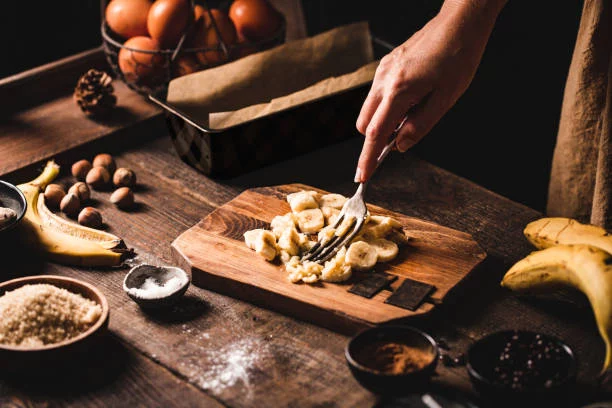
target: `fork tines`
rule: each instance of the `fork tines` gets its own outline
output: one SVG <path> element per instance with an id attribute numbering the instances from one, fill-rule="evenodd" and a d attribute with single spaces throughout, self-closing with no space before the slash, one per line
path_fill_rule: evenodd
<path id="1" fill-rule="evenodd" d="M 302 257 L 302 261 L 310 261 L 320 263 L 322 263 L 328 260 L 336 254 L 340 249 L 354 238 L 360 230 L 364 222 L 364 218 L 360 218 L 358 219 L 352 218 L 349 225 L 345 227 L 344 231 L 340 235 L 336 235 L 326 242 L 318 242 Z M 344 222 L 344 216 L 340 216 L 334 225 L 335 229 Z"/>

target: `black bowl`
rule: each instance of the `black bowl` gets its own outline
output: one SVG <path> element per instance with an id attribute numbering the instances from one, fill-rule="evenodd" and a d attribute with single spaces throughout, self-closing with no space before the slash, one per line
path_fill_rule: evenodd
<path id="1" fill-rule="evenodd" d="M 144 308 L 152 309 L 169 307 L 174 304 L 184 295 L 188 288 L 191 280 L 189 275 L 181 268 L 169 266 L 157 266 L 145 264 L 141 264 L 132 268 L 126 275 L 124 279 L 123 288 L 130 298 Z M 170 293 L 157 297 L 143 297 L 134 293 L 129 289 L 136 289 L 141 288 L 147 279 L 151 278 L 163 284 L 175 277 L 182 280 L 183 284 Z"/>
<path id="2" fill-rule="evenodd" d="M 17 215 L 13 221 L 3 226 L 0 226 L 0 233 L 6 232 L 16 226 L 23 217 L 27 208 L 27 202 L 25 197 L 21 190 L 13 184 L 0 180 L 0 206 L 12 209 Z"/>
<path id="3" fill-rule="evenodd" d="M 537 404 L 549 404 L 566 400 L 572 393 L 576 379 L 577 365 L 574 353 L 568 345 L 556 337 L 525 330 L 507 330 L 496 332 L 485 336 L 471 345 L 467 353 L 467 370 L 475 390 L 484 399 L 494 403 L 498 406 L 511 406 Z M 548 347 L 549 352 L 542 351 L 542 347 Z M 515 380 L 516 372 L 523 372 Z M 514 373 L 504 377 L 500 379 L 503 374 Z"/>
<path id="4" fill-rule="evenodd" d="M 414 327 L 402 325 L 387 325 L 367 329 L 359 333 L 349 341 L 345 349 L 345 357 L 352 374 L 363 387 L 376 394 L 398 396 L 407 395 L 416 391 L 422 390 L 428 386 L 430 379 L 436 368 L 439 356 L 439 349 L 434 339 L 424 332 Z M 396 374 L 379 371 L 363 364 L 359 359 L 360 351 L 369 345 L 380 341 L 400 343 L 423 350 L 431 355 L 431 361 L 421 369 L 400 374 Z"/>

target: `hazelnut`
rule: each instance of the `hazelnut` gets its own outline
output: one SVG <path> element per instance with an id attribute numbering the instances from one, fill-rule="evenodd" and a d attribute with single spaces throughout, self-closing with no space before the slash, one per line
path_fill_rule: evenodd
<path id="1" fill-rule="evenodd" d="M 55 209 L 59 208 L 60 203 L 66 194 L 65 190 L 61 185 L 57 184 L 49 184 L 45 189 L 44 193 L 45 203 L 47 207 Z"/>
<path id="2" fill-rule="evenodd" d="M 110 201 L 118 207 L 122 209 L 128 209 L 134 205 L 134 195 L 132 191 L 129 187 L 120 187 L 113 192 L 110 197 Z"/>
<path id="3" fill-rule="evenodd" d="M 77 195 L 73 193 L 67 193 L 63 198 L 60 203 L 60 207 L 61 211 L 68 215 L 72 216 L 77 213 L 80 207 L 80 201 Z"/>
<path id="4" fill-rule="evenodd" d="M 95 167 L 102 167 L 106 168 L 110 175 L 114 173 L 116 169 L 116 165 L 114 160 L 112 156 L 104 153 L 105 154 L 99 154 L 95 156 L 92 163 L 94 168 Z"/>
<path id="5" fill-rule="evenodd" d="M 93 228 L 98 228 L 102 226 L 102 217 L 100 212 L 96 209 L 92 207 L 84 207 L 80 212 L 78 216 L 78 223 L 85 226 Z"/>
<path id="6" fill-rule="evenodd" d="M 88 186 L 85 182 L 78 182 L 74 184 L 73 184 L 68 191 L 70 193 L 76 194 L 80 201 L 80 202 L 84 202 L 90 199 L 91 193 L 90 195 L 90 190 Z"/>
<path id="7" fill-rule="evenodd" d="M 71 172 L 72 174 L 77 180 L 84 181 L 88 172 L 90 171 L 93 166 L 92 165 L 88 160 L 83 159 L 76 162 L 72 165 Z"/>
<path id="8" fill-rule="evenodd" d="M 86 183 L 90 185 L 97 190 L 102 189 L 107 186 L 110 180 L 110 175 L 106 168 L 97 166 L 94 166 L 87 174 L 86 179 Z"/>
<path id="9" fill-rule="evenodd" d="M 126 168 L 120 168 L 115 171 L 113 178 L 113 182 L 115 186 L 120 187 L 133 187 L 136 183 L 136 176 L 134 172 L 130 169 Z"/>

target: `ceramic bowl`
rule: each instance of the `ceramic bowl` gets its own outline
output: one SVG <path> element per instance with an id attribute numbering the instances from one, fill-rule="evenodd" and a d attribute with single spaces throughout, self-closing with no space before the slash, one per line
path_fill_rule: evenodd
<path id="1" fill-rule="evenodd" d="M 421 330 L 414 327 L 401 325 L 387 325 L 367 329 L 359 333 L 350 340 L 345 349 L 345 357 L 352 374 L 361 385 L 375 394 L 384 395 L 406 395 L 426 388 L 436 368 L 439 357 L 439 349 L 434 339 L 429 335 Z M 380 341 L 399 343 L 422 350 L 431 356 L 431 361 L 420 370 L 399 374 L 381 372 L 365 365 L 359 360 L 360 350 L 369 345 Z"/>
<path id="2" fill-rule="evenodd" d="M 571 348 L 561 340 L 555 337 L 535 332 L 523 330 L 505 330 L 488 334 L 471 345 L 467 352 L 467 371 L 475 389 L 484 399 L 493 401 L 501 406 L 538 402 L 549 403 L 555 400 L 562 401 L 571 391 L 576 379 L 577 365 L 576 358 Z M 499 368 L 500 357 L 511 340 L 514 347 L 524 347 L 520 350 L 528 350 L 529 345 L 539 340 L 555 345 L 559 352 L 555 354 L 555 364 L 558 368 L 559 373 L 554 380 L 545 385 L 531 385 L 518 388 L 503 384 L 495 378 L 495 373 Z M 511 361 L 522 361 L 523 352 L 514 351 L 510 356 Z M 533 369 L 521 371 L 534 373 Z M 534 380 L 529 384 L 537 384 Z"/>
<path id="3" fill-rule="evenodd" d="M 9 230 L 16 226 L 24 216 L 27 208 L 27 202 L 25 197 L 21 190 L 14 185 L 10 183 L 0 180 L 0 206 L 9 208 L 16 212 L 17 216 L 13 221 L 3 226 L 0 226 L 0 234 Z"/>
<path id="4" fill-rule="evenodd" d="M 0 344 L 0 358 L 3 373 L 30 374 L 43 374 L 57 372 L 64 368 L 72 368 L 72 362 L 79 361 L 79 367 L 86 367 L 88 359 L 78 357 L 83 355 L 87 356 L 107 331 L 109 320 L 109 306 L 106 298 L 100 290 L 88 283 L 73 278 L 51 275 L 39 275 L 19 278 L 0 283 L 0 297 L 8 291 L 12 291 L 27 284 L 50 284 L 81 295 L 86 298 L 92 300 L 101 306 L 102 312 L 99 318 L 89 329 L 75 337 L 58 343 L 37 347 L 27 348 L 4 345 Z"/>
<path id="5" fill-rule="evenodd" d="M 157 266 L 145 264 L 141 264 L 132 268 L 125 276 L 123 284 L 123 288 L 129 297 L 144 308 L 158 308 L 167 307 L 177 302 L 184 294 L 187 290 L 190 284 L 190 276 L 181 268 L 169 266 Z M 182 281 L 181 285 L 170 292 L 166 293 L 161 296 L 143 296 L 139 291 L 133 289 L 142 289 L 146 283 L 147 279 L 151 279 L 158 284 L 163 285 L 173 278 L 178 278 Z"/>

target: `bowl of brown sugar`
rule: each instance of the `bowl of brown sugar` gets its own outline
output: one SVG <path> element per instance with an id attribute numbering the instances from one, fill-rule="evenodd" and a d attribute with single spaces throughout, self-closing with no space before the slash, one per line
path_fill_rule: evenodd
<path id="1" fill-rule="evenodd" d="M 439 355 L 439 350 L 436 342 L 431 336 L 421 330 L 411 326 L 399 325 L 386 325 L 367 329 L 359 333 L 349 341 L 345 349 L 345 357 L 352 374 L 363 387 L 374 393 L 382 395 L 405 395 L 425 388 L 436 368 Z"/>
<path id="2" fill-rule="evenodd" d="M 42 374 L 56 372 L 65 368 L 72 369 L 73 362 L 82 368 L 86 368 L 87 358 L 78 358 L 95 352 L 95 346 L 108 327 L 109 317 L 109 307 L 105 296 L 93 285 L 73 278 L 51 275 L 41 275 L 19 278 L 0 283 L 0 360 L 3 364 L 3 373 L 30 374 Z"/>

